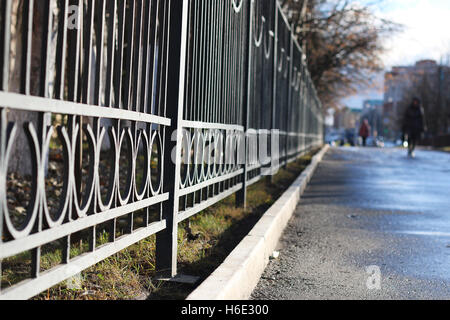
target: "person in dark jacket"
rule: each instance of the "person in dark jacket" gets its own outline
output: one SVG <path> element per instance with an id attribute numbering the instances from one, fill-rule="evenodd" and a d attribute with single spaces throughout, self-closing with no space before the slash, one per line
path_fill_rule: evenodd
<path id="1" fill-rule="evenodd" d="M 366 147 L 367 145 L 367 140 L 370 135 L 370 132 L 371 128 L 367 119 L 364 119 L 364 120 L 360 128 L 359 133 L 360 137 L 361 137 L 363 142 L 363 146 Z"/>
<path id="2" fill-rule="evenodd" d="M 403 121 L 403 130 L 404 140 L 407 136 L 408 146 L 408 156 L 414 157 L 414 152 L 417 145 L 421 137 L 425 130 L 424 112 L 422 108 L 420 100 L 418 98 L 414 98 L 411 104 L 407 109 L 404 116 Z"/>

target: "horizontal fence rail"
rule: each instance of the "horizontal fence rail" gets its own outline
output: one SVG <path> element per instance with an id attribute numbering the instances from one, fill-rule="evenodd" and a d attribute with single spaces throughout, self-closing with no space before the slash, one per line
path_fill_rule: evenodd
<path id="1" fill-rule="evenodd" d="M 1 0 L 0 7 L 0 299 L 27 299 L 79 273 L 89 267 L 141 240 L 156 234 L 156 262 L 158 271 L 169 276 L 177 275 L 178 224 L 234 193 L 238 205 L 245 205 L 247 187 L 323 143 L 323 122 L 321 106 L 305 64 L 302 51 L 277 0 L 236 0 L 214 1 L 186 0 Z M 50 263 L 42 257 L 53 256 Z"/>

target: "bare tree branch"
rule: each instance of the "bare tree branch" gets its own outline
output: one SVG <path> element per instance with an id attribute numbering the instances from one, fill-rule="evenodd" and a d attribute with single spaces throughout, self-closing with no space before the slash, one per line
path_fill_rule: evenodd
<path id="1" fill-rule="evenodd" d="M 364 6 L 355 1 L 349 0 L 286 0 L 281 3 L 291 19 L 298 41 L 306 44 L 305 51 L 310 72 L 322 101 L 329 106 L 336 106 L 342 97 L 352 93 L 363 85 L 369 86 L 373 73 L 382 70 L 384 66 L 380 58 L 385 49 L 383 45 L 383 40 L 401 29 L 400 25 L 377 17 L 370 8 L 381 1 L 376 0 L 372 3 Z"/>

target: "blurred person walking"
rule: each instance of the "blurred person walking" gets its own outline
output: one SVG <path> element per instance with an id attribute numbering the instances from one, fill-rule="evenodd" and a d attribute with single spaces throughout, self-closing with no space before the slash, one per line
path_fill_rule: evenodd
<path id="1" fill-rule="evenodd" d="M 367 145 L 367 139 L 370 135 L 370 132 L 371 128 L 367 119 L 364 119 L 364 120 L 360 128 L 359 133 L 360 137 L 361 137 L 363 142 L 363 146 L 366 147 Z"/>
<path id="2" fill-rule="evenodd" d="M 421 101 L 417 98 L 414 98 L 411 104 L 407 109 L 404 115 L 402 128 L 404 140 L 408 142 L 408 156 L 414 158 L 415 156 L 415 150 L 417 145 L 423 134 L 426 130 L 425 122 L 424 111 L 421 105 Z"/>

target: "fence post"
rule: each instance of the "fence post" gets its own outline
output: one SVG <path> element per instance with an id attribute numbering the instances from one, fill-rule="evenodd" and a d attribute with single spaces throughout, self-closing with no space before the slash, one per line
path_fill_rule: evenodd
<path id="1" fill-rule="evenodd" d="M 274 155 L 275 146 L 273 145 L 276 137 L 274 139 L 275 130 L 280 128 L 276 128 L 275 115 L 276 111 L 277 99 L 277 77 L 278 69 L 277 67 L 278 59 L 278 9 L 277 0 L 272 0 L 275 2 L 274 9 L 274 43 L 273 48 L 274 52 L 273 59 L 273 81 L 272 88 L 273 86 L 272 101 L 272 110 L 271 115 L 272 119 L 271 124 L 271 162 L 270 183 L 274 182 L 273 180 L 274 174 L 277 168 L 274 168 L 274 156 L 279 157 L 279 153 Z M 279 158 L 277 162 L 279 164 Z M 277 143 L 279 144 L 279 140 Z"/>
<path id="2" fill-rule="evenodd" d="M 2 73 L 0 77 L 0 90 L 5 91 L 5 92 L 9 90 L 10 62 L 9 56 L 10 54 L 11 38 L 10 31 L 11 33 L 11 18 L 12 0 L 6 0 L 2 5 L 4 11 L 0 13 L 4 15 L 2 20 L 3 26 L 2 25 L 3 32 L 0 32 L 0 49 L 2 56 L 0 59 L 0 72 Z"/>
<path id="3" fill-rule="evenodd" d="M 248 156 L 249 148 L 248 144 L 250 141 L 247 136 L 249 127 L 249 108 L 250 98 L 251 82 L 250 78 L 251 76 L 252 58 L 253 24 L 253 20 L 254 0 L 247 0 L 247 5 L 249 6 L 247 11 L 248 15 L 247 19 L 248 27 L 248 33 L 247 31 L 248 38 L 247 49 L 248 47 L 247 56 L 246 67 L 243 69 L 248 71 L 245 78 L 245 87 L 243 101 L 244 102 L 243 109 L 244 144 L 244 148 L 238 148 L 238 150 L 244 150 L 244 156 L 237 158 L 245 159 L 244 170 L 242 177 L 242 181 L 243 185 L 241 190 L 236 193 L 236 206 L 246 208 L 247 189 L 248 167 Z"/>
<path id="4" fill-rule="evenodd" d="M 294 25 L 292 24 L 291 26 L 289 50 L 290 50 L 289 55 L 290 59 L 289 60 L 288 86 L 288 97 L 286 109 L 285 128 L 286 132 L 285 143 L 285 161 L 284 168 L 286 168 L 288 164 L 289 150 L 289 128 L 290 110 L 291 112 L 293 107 L 292 102 L 292 84 L 293 58 L 293 48 L 294 30 L 293 32 Z"/>
<path id="5" fill-rule="evenodd" d="M 307 113 L 306 106 L 306 93 L 307 95 L 306 88 L 306 75 L 305 77 L 306 71 L 306 67 L 302 59 L 302 90 L 301 94 L 302 106 L 302 130 L 301 128 L 302 136 L 302 150 L 303 152 L 307 151 L 306 144 L 307 141 L 306 136 L 306 117 Z"/>
<path id="6" fill-rule="evenodd" d="M 162 217 L 166 222 L 166 229 L 156 235 L 156 269 L 159 274 L 163 276 L 173 277 L 177 276 L 178 214 L 179 203 L 178 194 L 180 182 L 180 176 L 182 145 L 182 134 L 180 124 L 183 117 L 183 111 L 187 39 L 188 17 L 188 8 L 189 0 L 170 0 L 169 11 L 170 9 L 169 19 L 170 31 L 168 37 L 168 41 L 169 51 L 168 56 L 167 79 L 166 117 L 171 119 L 171 128 L 164 133 L 164 165 L 163 169 L 164 185 L 164 192 L 169 192 L 169 200 L 164 203 Z M 174 154 L 174 158 L 172 161 L 172 154 Z"/>

